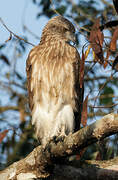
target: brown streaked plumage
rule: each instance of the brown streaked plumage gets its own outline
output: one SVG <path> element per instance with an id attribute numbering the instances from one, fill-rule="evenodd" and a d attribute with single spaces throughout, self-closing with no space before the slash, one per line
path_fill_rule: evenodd
<path id="1" fill-rule="evenodd" d="M 80 60 L 79 55 L 76 48 L 69 44 L 69 41 L 75 41 L 75 29 L 71 22 L 61 16 L 56 16 L 50 20 L 44 28 L 42 35 L 40 44 L 32 49 L 28 56 L 26 69 L 27 71 L 28 88 L 29 96 L 29 102 L 31 110 L 32 116 L 32 124 L 34 124 L 36 129 L 36 136 L 44 146 L 53 136 L 58 136 L 67 135 L 70 133 L 74 132 L 74 129 L 79 129 L 79 127 L 81 116 L 81 106 L 80 98 L 82 101 L 82 95 L 81 91 L 79 87 L 79 64 Z M 79 119 L 75 119 L 75 114 L 79 115 Z M 79 124 L 76 126 L 75 128 L 75 124 Z"/>

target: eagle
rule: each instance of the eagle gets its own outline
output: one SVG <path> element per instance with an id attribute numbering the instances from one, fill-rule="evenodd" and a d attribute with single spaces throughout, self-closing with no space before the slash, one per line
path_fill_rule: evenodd
<path id="1" fill-rule="evenodd" d="M 83 95 L 83 91 L 80 87 L 79 79 L 80 71 L 80 62 L 81 62 L 79 54 L 75 46 L 74 45 L 76 41 L 75 28 L 73 24 L 67 19 L 60 15 L 54 17 L 48 21 L 42 32 L 40 43 L 31 50 L 28 56 L 26 64 L 27 79 L 27 83 L 29 100 L 29 104 L 31 111 L 32 119 L 32 123 L 35 127 L 36 136 L 40 143 L 45 146 L 49 141 L 55 137 L 64 137 L 78 130 L 80 126 L 82 107 Z"/>

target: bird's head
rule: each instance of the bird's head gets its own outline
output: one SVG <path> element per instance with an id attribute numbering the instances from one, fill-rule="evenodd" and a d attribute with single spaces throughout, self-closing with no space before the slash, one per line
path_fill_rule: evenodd
<path id="1" fill-rule="evenodd" d="M 51 38 L 53 40 L 64 40 L 66 42 L 72 41 L 74 43 L 76 42 L 75 29 L 73 25 L 70 21 L 65 18 L 61 16 L 56 16 L 54 17 L 50 20 L 48 22 L 46 26 L 44 27 L 41 40 L 43 41 L 48 40 L 50 40 L 47 38 Z"/>

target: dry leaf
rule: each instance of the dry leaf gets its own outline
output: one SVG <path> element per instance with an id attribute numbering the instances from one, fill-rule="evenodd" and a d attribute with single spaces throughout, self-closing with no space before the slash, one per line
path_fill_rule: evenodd
<path id="1" fill-rule="evenodd" d="M 112 53 L 108 50 L 107 49 L 107 53 L 104 64 L 104 69 L 107 67 L 108 63 L 108 59 L 111 54 Z"/>
<path id="2" fill-rule="evenodd" d="M 84 76 L 84 72 L 85 60 L 85 56 L 83 50 L 82 51 L 82 58 L 80 62 L 80 74 L 79 78 L 80 82 L 80 88 L 84 87 L 83 86 Z"/>
<path id="3" fill-rule="evenodd" d="M 116 42 L 118 38 L 118 27 L 117 27 L 114 32 L 110 43 L 110 50 L 112 51 L 116 51 Z"/>
<path id="4" fill-rule="evenodd" d="M 85 52 L 85 60 L 87 58 L 91 48 L 91 46 L 90 44 Z"/>
<path id="5" fill-rule="evenodd" d="M 103 55 L 102 47 L 104 39 L 104 36 L 100 29 L 100 19 L 98 19 L 100 18 L 96 19 L 96 21 L 92 28 L 91 33 L 90 31 L 90 36 L 89 40 L 91 44 L 92 48 L 95 53 L 97 61 L 101 64 L 103 64 L 104 60 Z"/>
<path id="6" fill-rule="evenodd" d="M 87 110 L 88 98 L 88 94 L 83 103 L 83 108 L 82 113 L 81 122 L 84 128 L 86 126 L 87 122 Z"/>
<path id="7" fill-rule="evenodd" d="M 4 131 L 0 133 L 0 144 L 6 136 L 9 130 L 4 130 Z"/>

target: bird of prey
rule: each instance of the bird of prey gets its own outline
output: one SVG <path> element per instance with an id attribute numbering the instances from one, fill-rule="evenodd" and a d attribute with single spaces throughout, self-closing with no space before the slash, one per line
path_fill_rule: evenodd
<path id="1" fill-rule="evenodd" d="M 27 74 L 29 101 L 31 111 L 32 119 L 32 124 L 35 125 L 36 135 L 39 140 L 44 146 L 54 137 L 66 136 L 67 135 L 74 132 L 79 129 L 80 124 L 82 104 L 83 94 L 79 84 L 79 79 L 80 57 L 78 52 L 76 48 L 70 41 L 75 43 L 75 29 L 73 25 L 70 21 L 65 18 L 61 16 L 56 16 L 51 19 L 47 23 L 43 30 L 40 43 L 31 50 L 28 56 L 26 68 Z"/>

